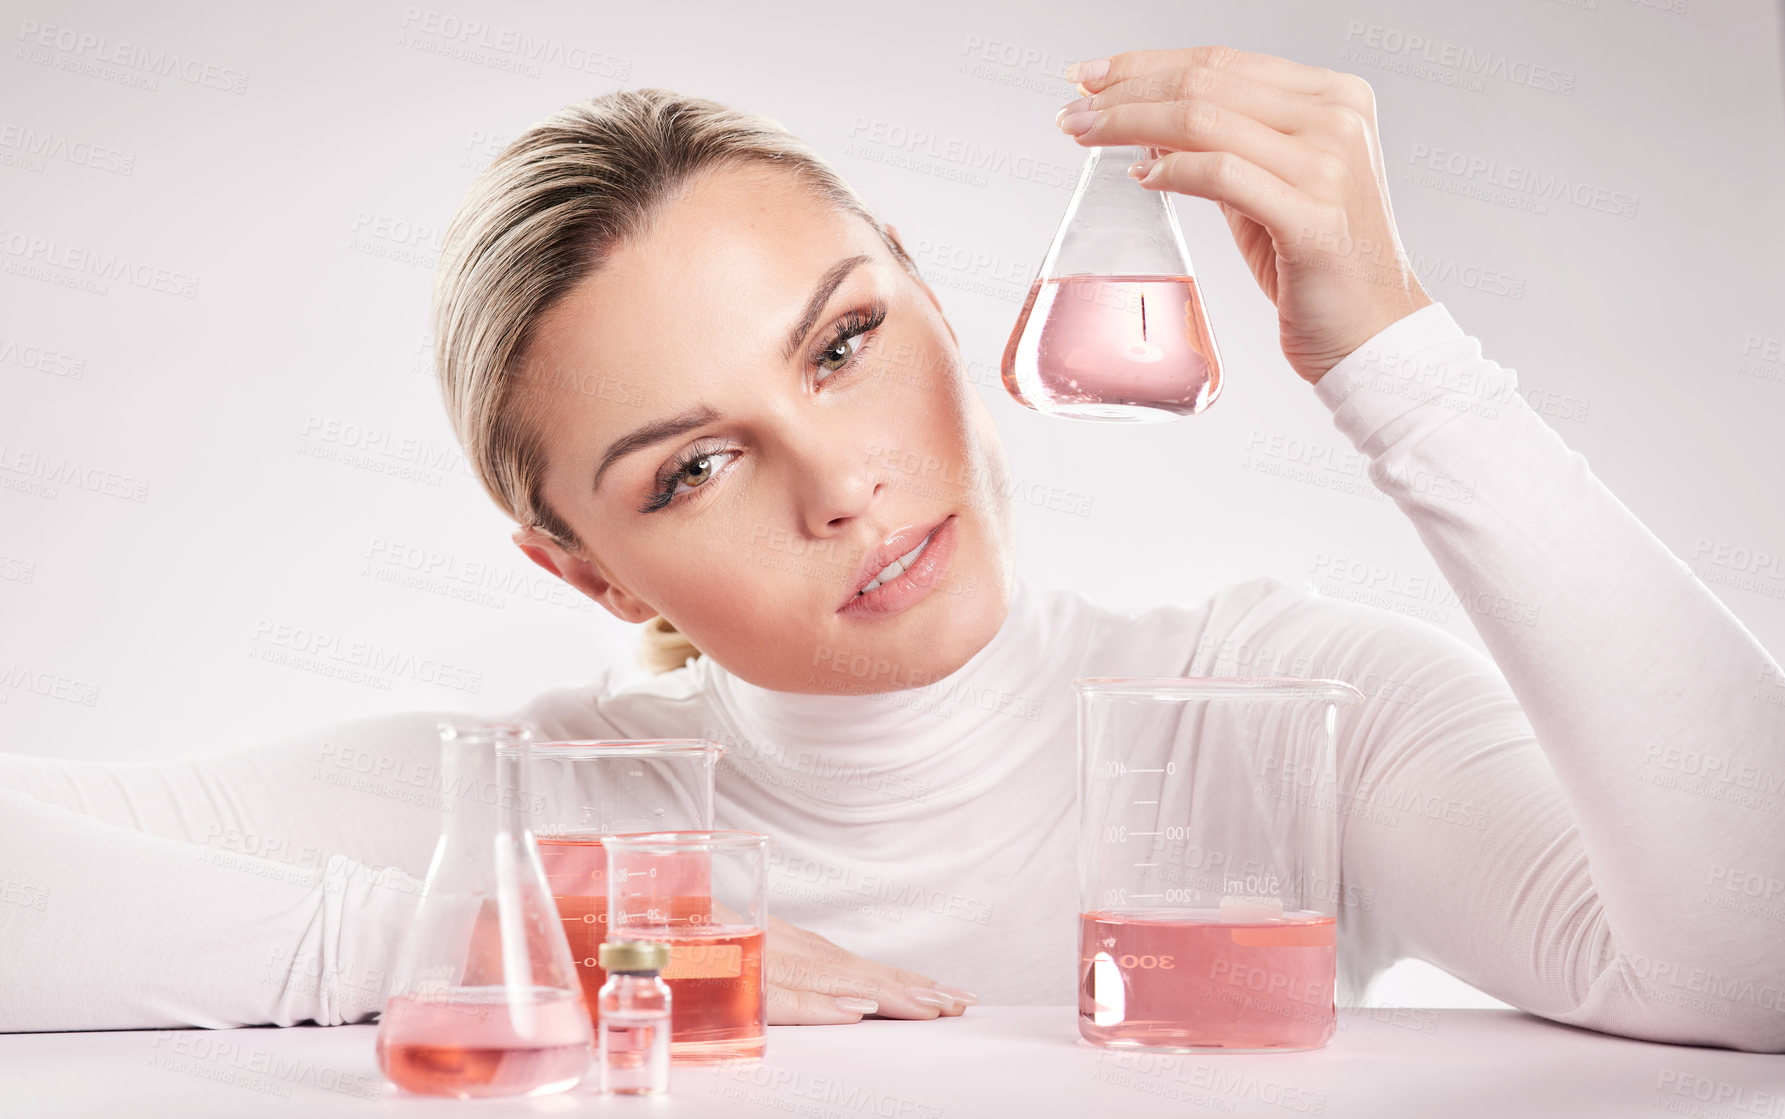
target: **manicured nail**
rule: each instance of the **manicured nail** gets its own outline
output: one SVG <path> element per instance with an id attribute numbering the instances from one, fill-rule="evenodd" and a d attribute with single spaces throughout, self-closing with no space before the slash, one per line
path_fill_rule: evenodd
<path id="1" fill-rule="evenodd" d="M 1072 112 L 1059 118 L 1058 123 L 1060 128 L 1067 133 L 1075 136 L 1083 134 L 1090 128 L 1099 114 L 1099 110 Z"/>
<path id="2" fill-rule="evenodd" d="M 878 1002 L 870 999 L 851 997 L 837 997 L 834 1001 L 842 1010 L 853 1013 L 875 1013 L 878 1009 Z"/>
<path id="3" fill-rule="evenodd" d="M 975 1004 L 980 1000 L 978 995 L 958 988 L 947 986 L 939 986 L 937 989 L 959 1001 L 969 1005 Z"/>
<path id="4" fill-rule="evenodd" d="M 907 988 L 907 993 L 910 998 L 921 1005 L 930 1006 L 945 1009 L 951 1007 L 956 1000 L 942 991 L 929 988 L 915 988 Z"/>
<path id="5" fill-rule="evenodd" d="M 1105 58 L 1074 62 L 1069 65 L 1064 76 L 1066 80 L 1083 83 L 1097 81 L 1107 74 L 1110 66 L 1110 60 Z"/>
<path id="6" fill-rule="evenodd" d="M 1089 95 L 1063 105 L 1056 113 L 1056 122 L 1069 113 L 1089 109 L 1095 95 Z"/>
<path id="7" fill-rule="evenodd" d="M 1138 180 L 1144 180 L 1159 161 L 1156 157 L 1133 162 L 1128 169 L 1128 174 Z"/>

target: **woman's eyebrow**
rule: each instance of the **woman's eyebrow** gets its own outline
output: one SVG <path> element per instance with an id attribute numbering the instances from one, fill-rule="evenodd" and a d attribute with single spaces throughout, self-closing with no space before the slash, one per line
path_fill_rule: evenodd
<path id="1" fill-rule="evenodd" d="M 709 423 L 719 421 L 723 416 L 708 405 L 703 404 L 676 417 L 650 422 L 615 440 L 604 453 L 594 474 L 591 491 L 598 490 L 603 476 L 612 464 L 627 455 Z M 837 288 L 854 268 L 870 259 L 867 254 L 859 254 L 840 261 L 827 270 L 818 282 L 800 318 L 789 333 L 783 354 L 783 361 L 790 360 Z"/>
<path id="2" fill-rule="evenodd" d="M 854 268 L 868 260 L 868 255 L 861 254 L 840 261 L 829 269 L 820 279 L 800 319 L 790 332 L 783 353 L 783 362 L 790 360 L 826 305 L 834 291 Z"/>
<path id="3" fill-rule="evenodd" d="M 634 452 L 680 435 L 689 430 L 723 419 L 723 415 L 709 405 L 702 404 L 678 416 L 651 422 L 617 439 L 606 450 L 594 475 L 591 491 L 598 490 L 604 474 L 613 463 Z"/>

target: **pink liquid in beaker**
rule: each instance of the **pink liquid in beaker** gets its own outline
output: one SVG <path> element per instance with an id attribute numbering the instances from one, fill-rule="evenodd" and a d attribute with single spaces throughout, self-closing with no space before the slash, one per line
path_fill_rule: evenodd
<path id="1" fill-rule="evenodd" d="M 1006 388 L 1017 400 L 1036 410 L 1096 419 L 1155 419 L 1198 414 L 1217 398 L 1221 385 L 1220 359 L 1194 277 L 1071 275 L 1036 280 L 1004 353 L 1001 371 Z"/>
<path id="2" fill-rule="evenodd" d="M 599 1021 L 599 992 L 608 977 L 599 962 L 600 945 L 606 940 L 608 911 L 606 851 L 598 837 L 567 838 L 553 837 L 536 840 L 545 874 L 568 941 L 592 1024 Z M 675 928 L 711 928 L 712 899 L 703 891 L 709 887 L 701 861 L 691 859 L 667 862 L 664 869 L 682 874 L 678 880 L 664 883 L 665 888 L 688 891 L 662 899 Z M 673 1036 L 680 1042 L 689 1031 L 698 1031 L 710 1025 L 700 1008 L 704 1000 L 711 1001 L 711 993 L 692 987 L 686 995 L 691 1008 L 682 1010 L 688 953 L 697 949 L 682 947 L 683 937 L 659 936 L 672 942 L 671 963 L 662 974 L 672 991 Z M 627 938 L 646 939 L 645 934 L 629 928 Z M 754 967 L 760 970 L 760 942 Z"/>
<path id="3" fill-rule="evenodd" d="M 1222 922 L 1214 909 L 1151 908 L 1081 913 L 1080 1033 L 1099 1045 L 1183 1049 L 1314 1049 L 1328 1042 L 1335 1028 L 1335 918 L 1313 912 L 1290 912 L 1281 917 Z"/>
<path id="4" fill-rule="evenodd" d="M 710 925 L 634 927 L 625 930 L 629 938 L 667 941 L 671 948 L 671 961 L 661 974 L 670 988 L 672 1024 L 671 1061 L 679 1064 L 761 1057 L 766 1043 L 766 1012 L 763 974 L 764 930 L 751 926 Z"/>
<path id="5" fill-rule="evenodd" d="M 605 850 L 598 838 L 563 839 L 540 838 L 536 841 L 543 869 L 561 919 L 592 1023 L 598 1020 L 598 993 L 607 976 L 599 964 L 599 949 L 605 938 L 608 903 L 606 884 L 607 864 Z"/>
<path id="6" fill-rule="evenodd" d="M 385 1007 L 375 1052 L 381 1070 L 394 1084 L 416 1094 L 470 1098 L 537 1094 L 561 1090 L 575 1084 L 587 1070 L 593 1054 L 588 1016 L 575 991 L 540 989 L 519 1006 L 512 1005 L 508 988 L 461 988 L 440 999 L 394 996 Z"/>

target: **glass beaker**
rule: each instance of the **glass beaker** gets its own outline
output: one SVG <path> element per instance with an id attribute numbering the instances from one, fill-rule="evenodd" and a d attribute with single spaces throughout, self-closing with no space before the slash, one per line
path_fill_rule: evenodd
<path id="1" fill-rule="evenodd" d="M 643 739 L 531 742 L 525 747 L 531 756 L 531 782 L 536 808 L 534 830 L 547 880 L 575 962 L 592 1023 L 599 1020 L 599 993 L 608 976 L 598 960 L 608 920 L 607 861 L 601 838 L 611 833 L 710 829 L 713 825 L 714 769 L 726 746 L 706 739 Z"/>
<path id="2" fill-rule="evenodd" d="M 593 1033 L 568 948 L 525 817 L 525 752 L 512 748 L 525 742 L 526 730 L 513 724 L 441 724 L 444 819 L 424 888 L 393 971 L 391 991 L 381 1016 L 375 1051 L 381 1071 L 398 1087 L 417 1094 L 466 1098 L 544 1094 L 574 1087 L 589 1066 L 593 1052 Z"/>
<path id="3" fill-rule="evenodd" d="M 766 993 L 764 963 L 767 912 L 766 867 L 768 836 L 757 831 L 705 830 L 606 836 L 609 882 L 609 930 L 617 938 L 664 941 L 670 945 L 670 963 L 660 974 L 672 991 L 671 1063 L 701 1063 L 760 1058 L 766 1046 Z"/>
<path id="4" fill-rule="evenodd" d="M 1362 693 L 1340 681 L 1281 678 L 1085 677 L 1077 678 L 1080 799 L 1080 1034 L 1102 1047 L 1194 1051 L 1279 1051 L 1320 1048 L 1334 1031 L 1340 816 L 1334 799 L 1337 708 L 1362 701 Z"/>
<path id="5" fill-rule="evenodd" d="M 1044 413 L 1080 419 L 1112 421 L 1160 421 L 1198 414 L 1218 398 L 1222 381 L 1219 354 L 1169 192 L 1147 189 L 1125 173 L 1130 164 L 1160 149 L 1120 146 L 1091 148 L 1078 183 L 1004 351 L 1000 370 L 1006 390 L 1020 403 Z"/>

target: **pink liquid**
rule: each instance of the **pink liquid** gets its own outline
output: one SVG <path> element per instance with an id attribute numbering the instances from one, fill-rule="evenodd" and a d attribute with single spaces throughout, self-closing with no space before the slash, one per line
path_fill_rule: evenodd
<path id="1" fill-rule="evenodd" d="M 393 996 L 383 1011 L 376 1046 L 378 1066 L 400 1088 L 422 1095 L 474 1098 L 545 1094 L 575 1086 L 589 1066 L 593 1050 L 588 1018 L 574 991 L 537 990 L 523 1007 L 511 1008 L 504 987 L 458 988 L 449 1000 Z"/>
<path id="2" fill-rule="evenodd" d="M 561 919 L 592 1023 L 599 1022 L 599 992 L 608 977 L 599 963 L 599 947 L 605 940 L 608 912 L 606 853 L 599 838 L 542 838 L 537 840 L 541 861 Z M 704 924 L 711 913 L 711 899 L 703 892 L 710 888 L 702 861 L 691 858 L 666 860 L 662 865 L 674 874 L 675 880 L 663 879 L 664 889 L 683 891 L 664 900 L 669 917 L 679 925 Z M 673 998 L 678 992 L 676 950 L 672 943 L 672 962 L 662 977 L 670 983 Z M 643 939 L 634 929 L 627 935 Z"/>
<path id="3" fill-rule="evenodd" d="M 1217 398 L 1221 385 L 1220 358 L 1194 278 L 1184 276 L 1073 276 L 1036 280 L 1002 357 L 1002 377 L 1007 390 L 1020 402 L 1039 411 L 1106 419 L 1146 419 L 1148 409 L 1183 416 L 1198 414 Z"/>
<path id="4" fill-rule="evenodd" d="M 671 963 L 661 974 L 671 990 L 671 1061 L 679 1064 L 761 1057 L 766 1047 L 766 993 L 763 977 L 764 930 L 756 927 L 709 925 L 689 926 L 630 927 L 625 932 L 630 938 L 666 940 L 671 946 Z"/>
<path id="5" fill-rule="evenodd" d="M 541 838 L 536 841 L 543 868 L 561 918 L 592 1023 L 599 1019 L 598 993 L 607 976 L 598 961 L 599 946 L 604 942 L 607 918 L 606 855 L 599 839 L 561 839 Z"/>
<path id="6" fill-rule="evenodd" d="M 1325 1045 L 1334 1031 L 1335 918 L 1315 913 L 1287 913 L 1281 918 L 1221 923 L 1213 910 L 1154 908 L 1128 911 L 1098 911 L 1081 914 L 1080 1033 L 1097 1045 L 1187 1049 L 1310 1049 Z"/>

